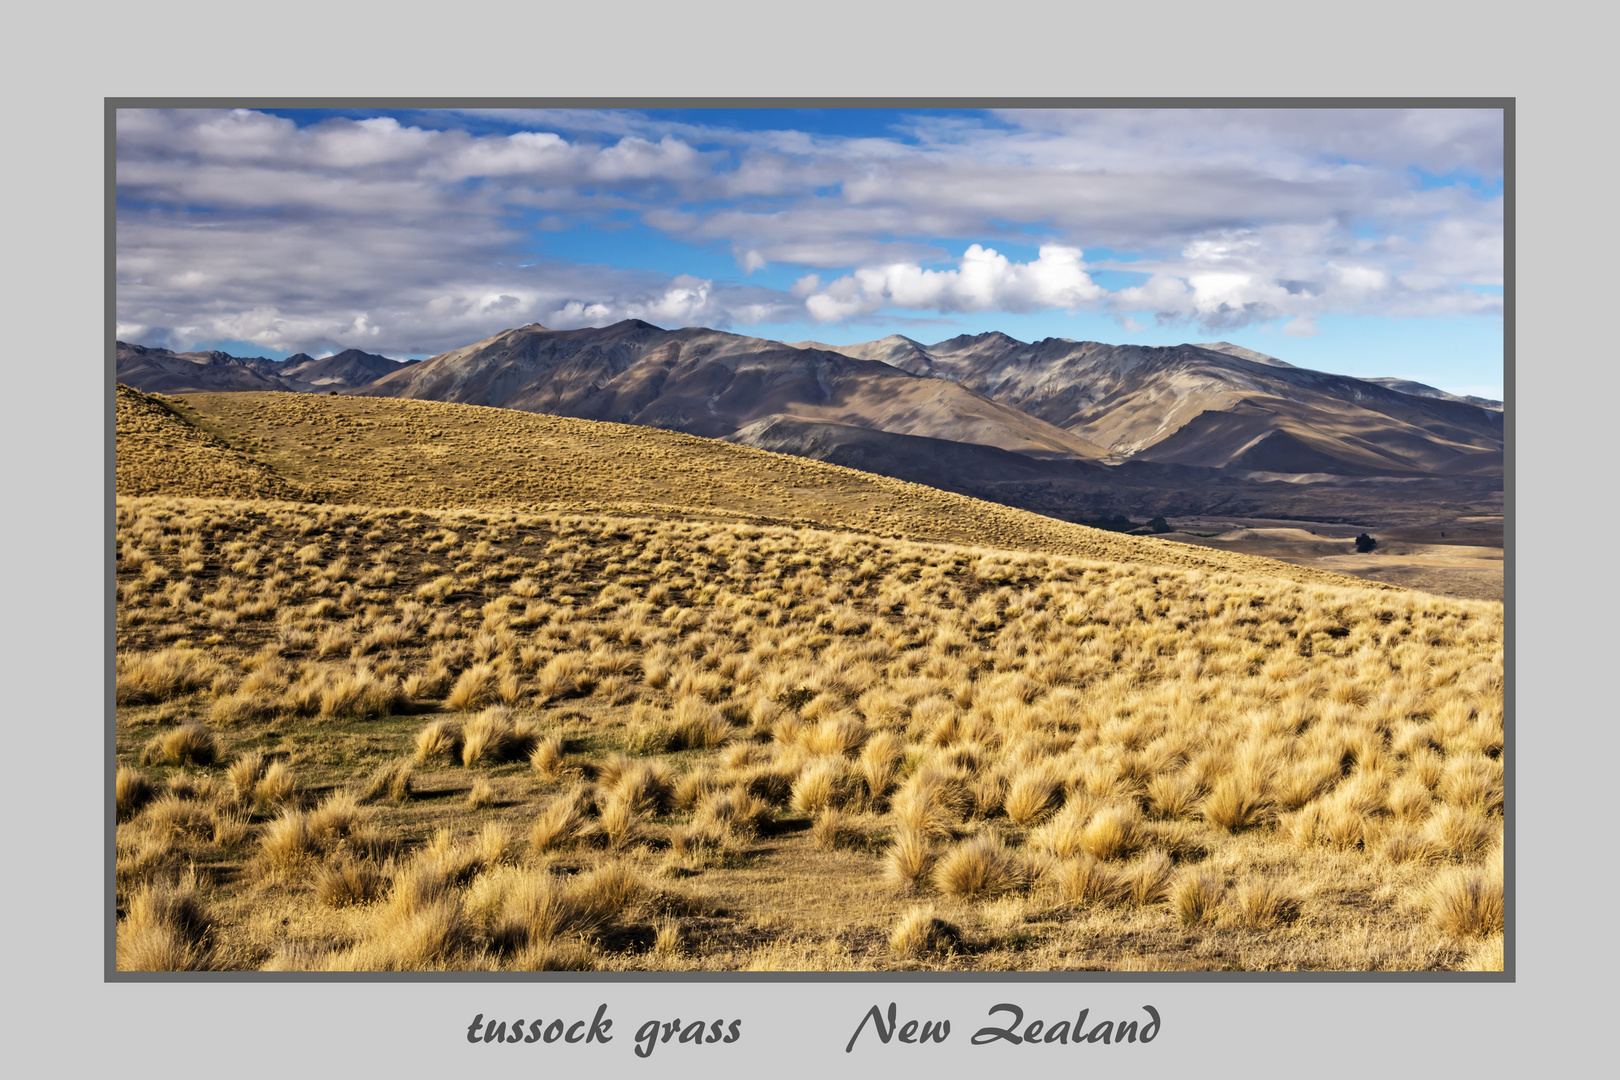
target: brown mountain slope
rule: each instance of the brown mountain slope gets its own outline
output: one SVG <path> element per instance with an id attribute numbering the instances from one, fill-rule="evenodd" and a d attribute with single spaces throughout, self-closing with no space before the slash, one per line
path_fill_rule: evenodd
<path id="1" fill-rule="evenodd" d="M 1060 554 L 1106 561 L 1246 572 L 1339 586 L 1366 583 L 1269 560 L 1104 532 L 874 474 L 668 431 L 506 410 L 423 401 L 280 394 L 195 394 L 151 404 L 243 451 L 314 501 L 380 506 L 509 508 L 668 514 L 808 524 L 878 535 Z M 149 461 L 159 452 L 141 427 L 120 440 L 120 460 Z M 181 474 L 164 483 L 144 482 L 142 494 L 201 495 Z"/>
<path id="2" fill-rule="evenodd" d="M 1028 345 L 999 333 L 960 337 L 925 347 L 935 371 L 985 395 L 1083 436 L 1124 456 L 1212 467 L 1232 466 L 1258 439 L 1279 430 L 1305 450 L 1296 468 L 1269 471 L 1403 476 L 1444 473 L 1460 459 L 1468 460 L 1463 472 L 1479 476 L 1482 458 L 1496 455 L 1498 475 L 1503 436 L 1501 414 L 1463 402 L 1414 396 L 1371 382 L 1297 368 L 1225 343 L 1166 347 L 1119 346 L 1052 338 Z"/>
<path id="3" fill-rule="evenodd" d="M 699 328 L 665 331 L 644 322 L 629 320 L 604 328 L 554 332 L 536 324 L 504 332 L 385 377 L 355 393 L 481 405 L 672 429 L 718 439 L 775 414 L 998 447 L 1018 453 L 1091 459 L 1104 455 L 1094 443 L 945 380 L 916 377 L 882 362 Z"/>

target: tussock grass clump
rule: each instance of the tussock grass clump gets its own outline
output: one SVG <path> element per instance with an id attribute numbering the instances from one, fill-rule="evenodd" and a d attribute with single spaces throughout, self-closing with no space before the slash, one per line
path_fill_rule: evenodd
<path id="1" fill-rule="evenodd" d="M 250 799 L 255 786 L 264 774 L 268 763 L 264 754 L 260 751 L 255 750 L 242 753 L 227 767 L 227 778 L 239 799 Z"/>
<path id="2" fill-rule="evenodd" d="M 187 836 L 206 836 L 212 832 L 212 816 L 204 806 L 171 792 L 148 803 L 140 819 L 152 835 Z"/>
<path id="3" fill-rule="evenodd" d="M 1219 778 L 1198 809 L 1205 820 L 1221 829 L 1232 831 L 1251 827 L 1261 822 L 1273 805 L 1267 791 L 1267 771 L 1244 768 Z"/>
<path id="4" fill-rule="evenodd" d="M 654 761 L 639 761 L 623 770 L 612 787 L 614 797 L 622 799 L 632 812 L 640 814 L 661 812 L 668 809 L 672 803 L 675 781 L 674 773 L 665 763 Z"/>
<path id="5" fill-rule="evenodd" d="M 1420 902 L 1427 911 L 1431 923 L 1443 932 L 1459 937 L 1470 937 L 1502 932 L 1504 925 L 1504 890 L 1501 864 L 1478 867 L 1459 866 L 1444 869 L 1420 893 Z"/>
<path id="6" fill-rule="evenodd" d="M 271 762 L 254 785 L 252 791 L 252 800 L 255 805 L 262 807 L 285 804 L 294 800 L 298 793 L 297 781 L 289 767 L 280 759 Z"/>
<path id="7" fill-rule="evenodd" d="M 387 878 L 373 862 L 341 859 L 334 864 L 320 869 L 314 878 L 314 891 L 317 901 L 325 906 L 335 908 L 370 903 L 381 895 L 387 887 Z"/>
<path id="8" fill-rule="evenodd" d="M 115 962 L 119 970 L 140 971 L 180 971 L 207 970 L 211 965 L 211 952 L 203 942 L 209 928 L 209 919 L 202 905 L 195 876 L 176 881 L 158 881 L 138 890 L 130 897 L 127 916 L 117 926 Z"/>
<path id="9" fill-rule="evenodd" d="M 1085 826 L 1095 807 L 1094 801 L 1084 796 L 1078 796 L 1068 801 L 1057 813 L 1029 834 L 1028 845 L 1031 850 L 1041 851 L 1060 859 L 1069 859 L 1085 852 Z"/>
<path id="10" fill-rule="evenodd" d="M 748 792 L 745 788 L 738 786 L 709 793 L 697 806 L 692 823 L 698 829 L 717 827 L 744 837 L 752 836 L 775 816 L 771 805 Z"/>
<path id="11" fill-rule="evenodd" d="M 840 757 L 823 757 L 804 768 L 791 787 L 791 803 L 793 808 L 802 813 L 816 814 L 826 809 L 839 807 L 845 804 L 853 793 L 851 779 L 845 761 Z"/>
<path id="12" fill-rule="evenodd" d="M 700 696 L 685 696 L 677 700 L 671 714 L 675 745 L 683 749 L 703 749 L 720 746 L 736 735 L 735 729 L 716 708 Z"/>
<path id="13" fill-rule="evenodd" d="M 115 679 L 115 701 L 118 706 L 137 705 L 166 701 L 179 695 L 208 687 L 225 669 L 205 651 L 191 648 L 166 648 L 155 652 L 118 655 Z"/>
<path id="14" fill-rule="evenodd" d="M 994 896 L 1024 887 L 1027 877 L 1027 872 L 1019 857 L 1007 848 L 998 836 L 987 832 L 966 840 L 949 850 L 940 860 L 933 873 L 934 884 L 946 895 L 958 897 Z"/>
<path id="15" fill-rule="evenodd" d="M 595 807 L 589 788 L 577 787 L 553 800 L 535 821 L 528 835 L 529 848 L 537 854 L 559 849 L 588 836 L 596 828 L 592 818 Z"/>
<path id="16" fill-rule="evenodd" d="M 900 957 L 915 957 L 948 952 L 961 948 L 964 938 L 959 928 L 939 917 L 933 907 L 915 906 L 901 916 L 890 935 L 888 943 L 891 952 Z"/>
<path id="17" fill-rule="evenodd" d="M 545 776 L 555 777 L 561 774 L 565 757 L 565 743 L 561 735 L 554 733 L 547 735 L 542 735 L 537 737 L 529 759 L 531 767 L 537 772 Z"/>
<path id="18" fill-rule="evenodd" d="M 1421 838 L 1443 857 L 1462 862 L 1476 862 L 1485 857 L 1496 844 L 1502 826 L 1501 819 L 1493 819 L 1475 809 L 1444 805 L 1430 817 L 1421 834 Z"/>
<path id="19" fill-rule="evenodd" d="M 1476 945 L 1465 960 L 1460 966 L 1460 970 L 1475 971 L 1505 971 L 1505 939 L 1503 935 L 1497 934 Z"/>
<path id="20" fill-rule="evenodd" d="M 209 721 L 222 726 L 242 726 L 267 722 L 276 718 L 282 710 L 282 696 L 280 692 L 265 690 L 244 692 L 239 689 L 237 693 L 214 700 L 209 709 Z"/>
<path id="21" fill-rule="evenodd" d="M 1033 825 L 1053 809 L 1059 800 L 1060 778 L 1049 768 L 1038 766 L 1022 770 L 1012 782 L 1001 804 L 1009 818 L 1016 824 L 1023 826 Z"/>
<path id="22" fill-rule="evenodd" d="M 260 858 L 263 866 L 270 871 L 288 872 L 297 869 L 315 849 L 315 840 L 307 816 L 300 811 L 287 809 L 265 826 L 260 838 Z"/>
<path id="23" fill-rule="evenodd" d="M 369 669 L 362 667 L 349 674 L 333 676 L 329 673 L 319 692 L 318 712 L 320 716 L 334 718 L 376 718 L 391 715 L 403 705 L 407 697 L 398 679 L 392 675 L 378 676 Z"/>
<path id="24" fill-rule="evenodd" d="M 631 844 L 637 837 L 639 831 L 638 813 L 630 801 L 622 795 L 615 793 L 609 797 L 602 809 L 597 823 L 610 848 L 619 849 Z"/>
<path id="25" fill-rule="evenodd" d="M 145 775 L 135 769 L 124 767 L 118 767 L 115 777 L 115 802 L 117 819 L 126 820 L 135 815 L 153 796 L 153 787 Z"/>
<path id="26" fill-rule="evenodd" d="M 866 838 L 856 818 L 837 809 L 825 808 L 815 815 L 812 825 L 812 838 L 817 848 L 828 851 L 856 846 Z"/>
<path id="27" fill-rule="evenodd" d="M 510 709 L 504 706 L 493 706 L 484 710 L 466 724 L 462 730 L 461 758 L 463 765 L 492 764 L 526 759 L 533 753 L 537 740 L 537 734 L 531 726 L 513 719 Z"/>
<path id="28" fill-rule="evenodd" d="M 963 773 L 930 763 L 922 766 L 908 779 L 891 801 L 891 813 L 902 829 L 942 839 L 953 838 L 956 834 L 956 826 L 973 805 L 973 798 Z"/>
<path id="29" fill-rule="evenodd" d="M 1081 850 L 1097 859 L 1106 861 L 1125 857 L 1137 848 L 1140 837 L 1140 814 L 1134 804 L 1108 806 L 1094 813 L 1079 835 L 1078 842 Z"/>
<path id="30" fill-rule="evenodd" d="M 914 889 L 926 882 L 937 860 L 937 854 L 928 843 L 924 835 L 916 832 L 901 832 L 894 839 L 884 855 L 884 866 L 887 877 L 894 884 L 904 889 Z"/>
<path id="31" fill-rule="evenodd" d="M 862 749 L 859 761 L 859 769 L 866 786 L 869 801 L 875 804 L 886 797 L 894 784 L 898 767 L 904 756 L 904 743 L 899 735 L 891 731 L 878 731 L 870 736 Z"/>
<path id="32" fill-rule="evenodd" d="M 411 758 L 401 758 L 391 762 L 385 762 L 375 768 L 363 781 L 360 787 L 359 797 L 362 802 L 375 802 L 385 798 L 401 803 L 411 796 L 414 772 Z"/>
<path id="33" fill-rule="evenodd" d="M 246 813 L 238 809 L 216 806 L 213 812 L 213 824 L 212 841 L 215 846 L 223 848 L 233 847 L 242 843 L 248 838 L 251 830 L 250 819 Z"/>
<path id="34" fill-rule="evenodd" d="M 1204 925 L 1213 921 L 1223 895 L 1225 886 L 1221 876 L 1206 869 L 1194 869 L 1184 874 L 1175 882 L 1170 891 L 1170 899 L 1174 910 L 1183 925 L 1193 927 Z"/>
<path id="35" fill-rule="evenodd" d="M 500 674 L 491 663 L 478 663 L 464 670 L 457 678 L 445 700 L 445 706 L 456 711 L 470 711 L 496 704 L 500 689 Z"/>
<path id="36" fill-rule="evenodd" d="M 1168 896 L 1173 872 L 1173 862 L 1163 850 L 1153 849 L 1137 861 L 1122 868 L 1120 874 L 1125 896 L 1136 906 L 1145 906 L 1162 901 Z"/>
<path id="37" fill-rule="evenodd" d="M 1239 883 L 1234 896 L 1236 910 L 1242 924 L 1255 929 L 1270 929 L 1293 920 L 1298 915 L 1299 902 L 1285 883 L 1274 878 L 1257 878 Z"/>
<path id="38" fill-rule="evenodd" d="M 432 721 L 418 733 L 415 744 L 415 764 L 424 764 L 437 761 L 449 763 L 460 759 L 463 751 L 463 734 L 461 725 L 453 720 L 442 719 Z"/>
<path id="39" fill-rule="evenodd" d="M 653 948 L 654 953 L 666 958 L 674 958 L 682 953 L 684 946 L 684 939 L 679 921 L 667 918 L 658 922 Z"/>
<path id="40" fill-rule="evenodd" d="M 681 741 L 670 725 L 662 720 L 662 711 L 639 706 L 632 716 L 632 721 L 625 734 L 625 746 L 632 754 L 645 755 L 662 753 L 679 747 Z"/>
<path id="41" fill-rule="evenodd" d="M 214 764 L 223 754 L 223 747 L 217 735 L 201 724 L 189 723 L 151 740 L 143 751 L 142 760 L 144 764 L 191 765 L 205 766 Z"/>
<path id="42" fill-rule="evenodd" d="M 814 754 L 845 756 L 858 749 L 866 740 L 868 733 L 866 726 L 858 717 L 845 711 L 821 720 L 809 728 L 801 738 L 800 744 Z"/>
<path id="43" fill-rule="evenodd" d="M 1074 858 L 1066 859 L 1059 864 L 1054 879 L 1059 894 L 1065 902 L 1076 904 L 1109 904 L 1119 899 L 1126 886 L 1117 873 L 1107 865 L 1087 855 L 1082 854 Z"/>

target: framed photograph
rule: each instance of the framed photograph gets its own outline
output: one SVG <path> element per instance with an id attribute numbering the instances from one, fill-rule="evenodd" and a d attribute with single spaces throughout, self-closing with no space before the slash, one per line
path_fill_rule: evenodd
<path id="1" fill-rule="evenodd" d="M 737 983 L 810 974 L 939 988 L 981 979 L 1109 985 L 1140 978 L 1499 981 L 1513 978 L 1511 641 L 1513 100 L 448 102 L 147 101 L 108 100 L 112 300 L 107 393 L 116 431 L 105 911 L 108 979 L 559 979 L 585 988 L 674 978 Z M 1046 1016 L 1011 1005 L 950 1039 L 1087 1046 L 1153 1040 L 1159 1011 Z M 561 1019 L 478 1015 L 469 1042 L 574 1042 L 604 1033 L 589 1010 Z M 874 1000 L 851 1040 L 941 1043 L 947 1029 Z M 731 1015 L 635 1027 L 636 1049 L 739 1039 Z"/>

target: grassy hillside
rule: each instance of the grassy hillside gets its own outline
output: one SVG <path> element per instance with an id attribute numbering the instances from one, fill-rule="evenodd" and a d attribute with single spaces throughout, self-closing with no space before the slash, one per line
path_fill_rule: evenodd
<path id="1" fill-rule="evenodd" d="M 1105 534 L 841 469 L 665 433 L 431 403 L 216 394 L 157 404 L 119 394 L 119 481 L 167 492 L 225 477 L 282 482 L 323 502 L 120 493 L 117 512 L 116 961 L 122 969 L 422 970 L 1195 969 L 1427 970 L 1502 966 L 1504 772 L 1502 606 L 1377 588 L 1258 559 Z M 890 531 L 923 521 L 955 543 L 851 531 L 871 507 Z M 824 518 L 837 529 L 746 520 L 723 510 L 739 499 L 758 519 Z M 152 439 L 186 449 L 180 472 Z M 1019 543 L 982 543 L 992 527 Z"/>
<path id="2" fill-rule="evenodd" d="M 183 493 L 188 495 L 245 498 L 296 499 L 311 497 L 313 493 L 284 479 L 262 461 L 178 416 L 173 399 L 148 395 L 119 384 L 116 390 L 116 489 L 120 494 Z"/>
<path id="3" fill-rule="evenodd" d="M 233 478 L 244 460 L 279 477 L 283 486 L 323 502 L 379 506 L 511 508 L 690 515 L 854 530 L 872 534 L 1065 554 L 1084 558 L 1275 575 L 1302 582 L 1347 585 L 1355 580 L 1257 557 L 1199 549 L 1151 538 L 1123 536 L 852 469 L 656 429 L 438 402 L 272 393 L 194 394 L 153 400 L 123 388 L 119 398 L 119 492 L 129 494 L 251 494 L 245 490 L 199 489 L 196 463 L 172 461 L 165 449 L 134 428 L 135 420 L 160 407 L 190 424 L 221 453 L 219 469 Z"/>

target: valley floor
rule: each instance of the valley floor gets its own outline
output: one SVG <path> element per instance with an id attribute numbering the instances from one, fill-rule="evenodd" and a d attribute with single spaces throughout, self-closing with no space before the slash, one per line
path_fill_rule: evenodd
<path id="1" fill-rule="evenodd" d="M 1425 526 L 1346 525 L 1263 518 L 1193 517 L 1173 519 L 1177 530 L 1159 536 L 1169 540 L 1267 558 L 1440 595 L 1468 599 L 1501 601 L 1503 597 L 1504 570 L 1501 517 L 1487 517 L 1451 520 Z M 1360 533 L 1369 533 L 1380 541 L 1373 553 L 1357 554 L 1353 539 Z"/>

